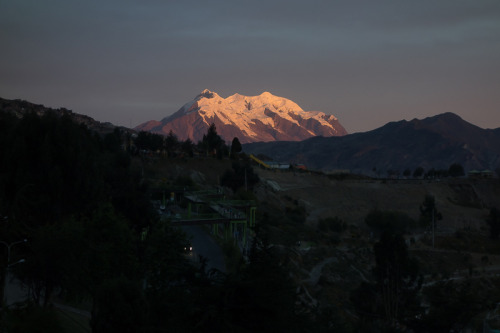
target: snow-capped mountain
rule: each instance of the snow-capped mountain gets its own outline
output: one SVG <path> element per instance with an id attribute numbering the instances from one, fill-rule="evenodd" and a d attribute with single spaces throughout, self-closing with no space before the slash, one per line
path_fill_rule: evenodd
<path id="1" fill-rule="evenodd" d="M 246 96 L 238 94 L 223 98 L 216 93 L 206 89 L 175 113 L 159 121 L 149 121 L 138 126 L 134 129 L 167 135 L 171 130 L 181 141 L 189 138 L 195 142 L 200 141 L 210 125 L 214 123 L 217 129 L 217 133 L 227 142 L 237 136 L 241 143 L 279 141 L 300 141 L 311 137 L 320 136 L 328 137 L 347 135 L 346 131 L 335 117 L 318 111 L 305 111 L 291 100 L 265 92 L 258 96 Z"/>

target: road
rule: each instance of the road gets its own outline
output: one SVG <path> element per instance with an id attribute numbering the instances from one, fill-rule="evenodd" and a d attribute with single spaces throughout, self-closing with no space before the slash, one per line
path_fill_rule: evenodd
<path id="1" fill-rule="evenodd" d="M 199 255 L 207 259 L 207 269 L 214 268 L 221 271 L 225 273 L 226 271 L 223 252 L 219 245 L 215 242 L 205 229 L 201 226 L 192 226 L 183 226 L 181 227 L 191 241 L 193 248 L 192 256 L 197 259 Z"/>

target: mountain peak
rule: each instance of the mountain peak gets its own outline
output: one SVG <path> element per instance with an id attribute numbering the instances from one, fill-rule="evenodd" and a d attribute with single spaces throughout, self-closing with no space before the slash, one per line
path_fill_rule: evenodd
<path id="1" fill-rule="evenodd" d="M 216 97 L 216 96 L 219 97 L 219 95 L 217 93 L 213 92 L 208 89 L 204 89 L 199 95 L 197 95 L 195 99 L 207 98 L 210 99 Z"/>

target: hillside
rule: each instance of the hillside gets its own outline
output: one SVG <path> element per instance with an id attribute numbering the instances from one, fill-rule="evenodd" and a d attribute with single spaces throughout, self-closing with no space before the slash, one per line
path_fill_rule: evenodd
<path id="1" fill-rule="evenodd" d="M 485 180 L 451 179 L 447 181 L 399 180 L 338 180 L 324 175 L 295 172 L 275 172 L 262 169 L 257 169 L 262 183 L 257 194 L 264 202 L 279 201 L 282 197 L 287 196 L 297 199 L 300 205 L 304 206 L 308 212 L 307 223 L 314 226 L 319 218 L 332 217 L 337 216 L 349 224 L 364 227 L 364 218 L 373 209 L 402 211 L 417 220 L 420 214 L 419 209 L 426 194 L 433 194 L 436 198 L 436 203 L 443 215 L 443 220 L 439 223 L 445 229 L 454 230 L 465 226 L 484 227 L 484 220 L 491 207 L 500 201 L 500 185 L 498 180 Z M 274 186 L 278 185 L 280 190 L 275 192 L 270 185 L 265 185 L 270 181 L 274 182 Z"/>
<path id="2" fill-rule="evenodd" d="M 255 190 L 255 194 L 263 206 L 272 205 L 283 207 L 286 197 L 293 198 L 307 210 L 307 224 L 314 227 L 318 219 L 337 216 L 349 224 L 364 228 L 364 218 L 373 209 L 402 211 L 417 220 L 419 216 L 419 208 L 426 194 L 435 196 L 437 206 L 444 216 L 440 224 L 443 230 L 451 231 L 468 226 L 479 228 L 485 227 L 485 218 L 490 208 L 500 203 L 500 181 L 496 179 L 472 179 L 462 178 L 437 181 L 407 180 L 348 179 L 340 180 L 322 174 L 306 172 L 280 172 L 263 169 L 254 165 L 254 170 L 261 178 Z M 148 172 L 155 178 L 167 177 L 171 179 L 181 176 L 191 177 L 202 189 L 216 186 L 225 171 L 231 168 L 231 160 L 203 159 L 170 159 L 168 163 L 152 164 L 148 166 Z"/>

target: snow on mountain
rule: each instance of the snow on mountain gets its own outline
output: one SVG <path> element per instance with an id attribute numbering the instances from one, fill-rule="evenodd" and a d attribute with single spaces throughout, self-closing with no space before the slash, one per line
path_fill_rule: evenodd
<path id="1" fill-rule="evenodd" d="M 189 138 L 195 142 L 200 141 L 210 125 L 214 123 L 220 136 L 226 141 L 230 141 L 237 136 L 242 143 L 278 141 L 300 141 L 315 136 L 340 136 L 348 134 L 335 117 L 318 111 L 305 111 L 293 101 L 282 97 L 275 96 L 268 92 L 264 92 L 257 96 L 246 96 L 238 94 L 223 98 L 216 93 L 205 88 L 194 100 L 187 103 L 177 112 L 159 121 L 150 121 L 137 126 L 136 130 L 143 130 L 161 134 L 167 134 L 171 131 L 182 140 Z"/>

